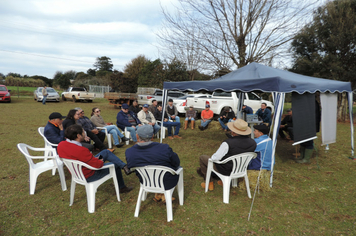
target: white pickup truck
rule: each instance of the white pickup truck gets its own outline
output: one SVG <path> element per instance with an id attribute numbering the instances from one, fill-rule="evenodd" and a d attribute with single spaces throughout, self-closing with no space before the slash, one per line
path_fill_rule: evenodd
<path id="1" fill-rule="evenodd" d="M 152 100 L 155 100 L 159 103 L 157 104 L 162 104 L 162 97 L 163 93 L 162 90 L 157 89 L 152 95 L 137 95 L 138 99 L 138 104 L 141 105 L 147 104 L 150 105 L 152 104 Z M 168 98 L 166 99 L 174 99 L 180 97 L 187 95 L 186 94 L 179 91 L 168 91 L 167 96 L 168 94 Z"/>
<path id="2" fill-rule="evenodd" d="M 211 109 L 215 114 L 220 115 L 224 107 L 229 107 L 237 114 L 238 99 L 239 101 L 237 92 L 215 92 L 209 97 L 200 98 L 198 97 L 189 97 L 187 98 L 185 110 L 189 109 L 189 106 L 193 105 L 195 110 L 199 113 L 204 110 L 206 105 L 209 104 Z M 266 103 L 268 110 L 269 108 L 273 114 L 274 110 L 274 107 L 271 101 L 263 100 L 256 94 L 252 92 L 249 93 L 245 93 L 244 104 L 252 108 L 255 113 L 260 107 L 262 103 Z"/>
<path id="3" fill-rule="evenodd" d="M 66 91 L 61 94 L 62 100 L 65 101 L 68 99 L 73 100 L 73 102 L 82 101 L 92 102 L 93 100 L 94 98 L 95 100 L 96 94 L 94 93 L 88 93 L 84 87 L 69 87 Z"/>

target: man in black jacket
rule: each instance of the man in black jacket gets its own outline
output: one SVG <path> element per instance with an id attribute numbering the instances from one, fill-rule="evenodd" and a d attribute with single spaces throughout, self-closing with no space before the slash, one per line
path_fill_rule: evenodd
<path id="1" fill-rule="evenodd" d="M 288 115 L 284 117 L 284 118 L 281 123 L 279 130 L 279 134 L 282 139 L 286 139 L 286 137 L 283 131 L 287 132 L 289 135 L 291 140 L 292 140 L 294 139 L 293 134 L 293 124 L 292 113 L 292 109 L 287 109 Z"/>

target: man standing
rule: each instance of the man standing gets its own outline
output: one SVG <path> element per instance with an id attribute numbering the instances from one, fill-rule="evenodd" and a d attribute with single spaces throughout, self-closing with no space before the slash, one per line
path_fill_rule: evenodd
<path id="1" fill-rule="evenodd" d="M 54 112 L 50 114 L 48 123 L 47 124 L 44 129 L 44 135 L 48 141 L 54 144 L 59 144 L 60 142 L 65 140 L 64 135 L 64 131 L 62 123 L 62 119 L 66 117 L 57 112 Z"/>
<path id="2" fill-rule="evenodd" d="M 254 152 L 258 153 L 257 154 L 257 157 L 251 160 L 251 161 L 248 167 L 248 170 L 260 170 L 261 168 L 261 163 L 262 165 L 262 169 L 269 170 L 271 170 L 272 164 L 272 139 L 268 136 L 269 130 L 269 129 L 266 125 L 262 124 L 260 125 L 254 125 L 254 135 L 257 146 Z"/>
<path id="3" fill-rule="evenodd" d="M 135 142 L 137 142 L 136 135 L 136 128 L 142 125 L 141 123 L 134 113 L 135 112 L 129 111 L 129 107 L 128 104 L 124 103 L 121 108 L 121 110 L 117 115 L 117 121 L 116 123 L 119 128 L 124 131 L 126 127 L 126 129 L 131 135 L 131 139 Z"/>
<path id="4" fill-rule="evenodd" d="M 165 127 L 167 127 L 168 133 L 168 137 L 169 139 L 173 139 L 176 138 L 181 139 L 181 137 L 177 134 L 179 134 L 180 126 L 181 126 L 180 122 L 171 122 L 168 120 L 168 116 L 165 111 L 163 123 L 164 128 Z M 158 104 L 156 113 L 154 115 L 156 120 L 158 121 L 162 121 L 162 110 L 163 110 L 161 105 L 159 105 Z M 175 131 L 174 136 L 172 136 L 172 127 L 175 127 Z"/>
<path id="5" fill-rule="evenodd" d="M 141 111 L 137 114 L 137 116 L 141 123 L 145 125 L 151 125 L 154 129 L 154 134 L 156 134 L 160 129 L 160 127 L 157 123 L 156 125 L 156 120 L 153 114 L 148 110 L 149 106 L 148 104 L 144 104 Z"/>
<path id="6" fill-rule="evenodd" d="M 157 112 L 157 107 L 158 103 L 157 100 L 153 99 L 152 102 L 153 103 L 149 106 L 148 110 L 153 114 L 155 114 L 156 110 Z"/>
<path id="7" fill-rule="evenodd" d="M 235 113 L 229 108 L 231 107 L 224 107 L 223 111 L 221 113 L 219 118 L 218 119 L 219 122 L 223 130 L 226 131 L 228 130 L 228 127 L 224 124 L 230 122 L 235 117 Z"/>
<path id="8" fill-rule="evenodd" d="M 266 125 L 270 126 L 272 121 L 271 118 L 271 113 L 270 109 L 267 108 L 267 104 L 266 103 L 262 103 L 261 106 L 261 108 L 257 110 L 258 111 L 254 114 L 256 114 L 261 118 Z"/>
<path id="9" fill-rule="evenodd" d="M 229 122 L 227 125 L 231 132 L 231 138 L 227 139 L 221 144 L 219 148 L 211 157 L 207 155 L 201 155 L 199 158 L 200 168 L 197 169 L 197 173 L 205 179 L 206 177 L 208 162 L 210 158 L 215 161 L 221 161 L 226 159 L 231 156 L 246 152 L 254 152 L 256 148 L 256 142 L 248 136 L 252 130 L 248 127 L 248 123 L 241 119 L 238 119 L 233 122 Z M 214 164 L 214 169 L 220 173 L 224 175 L 230 175 L 233 165 L 232 160 L 224 164 Z M 211 192 L 214 188 L 213 182 L 209 180 L 209 189 Z M 205 181 L 200 185 L 205 189 Z"/>
<path id="10" fill-rule="evenodd" d="M 202 131 L 206 129 L 208 125 L 212 120 L 214 115 L 213 111 L 210 110 L 210 105 L 206 105 L 205 111 L 204 109 L 201 113 L 201 126 L 199 126 L 199 129 Z"/>
<path id="11" fill-rule="evenodd" d="M 137 135 L 138 143 L 130 148 L 127 149 L 125 154 L 128 168 L 139 167 L 150 165 L 156 165 L 165 166 L 177 170 L 180 165 L 180 161 L 178 155 L 170 148 L 168 144 L 159 143 L 150 141 L 153 135 L 153 127 L 149 125 L 145 125 L 137 128 Z M 166 190 L 170 189 L 177 185 L 179 179 L 179 175 L 173 175 L 169 173 L 166 173 L 163 180 L 163 183 Z M 159 201 L 163 198 L 162 194 L 156 194 L 154 200 Z M 136 174 L 142 183 L 141 177 L 137 172 Z"/>
<path id="12" fill-rule="evenodd" d="M 42 104 L 45 105 L 46 104 L 46 100 L 48 95 L 47 88 L 45 85 L 43 89 L 42 88 L 42 93 L 43 97 Z"/>
<path id="13" fill-rule="evenodd" d="M 134 113 L 137 117 L 137 113 L 140 112 L 141 109 L 140 109 L 138 105 L 138 101 L 136 100 L 134 100 L 132 104 L 129 108 L 130 111 L 134 112 Z"/>
<path id="14" fill-rule="evenodd" d="M 289 134 L 290 138 L 290 141 L 294 140 L 293 133 L 293 123 L 292 114 L 292 110 L 291 108 L 287 110 L 288 114 L 289 115 L 285 116 L 281 123 L 279 130 L 279 134 L 282 139 L 286 139 L 286 137 L 283 131 L 285 131 Z"/>
<path id="15" fill-rule="evenodd" d="M 172 120 L 176 122 L 180 122 L 180 118 L 178 116 L 178 111 L 175 105 L 173 105 L 173 99 L 169 99 L 168 101 L 168 105 L 167 105 L 165 110 L 170 120 Z"/>
<path id="16" fill-rule="evenodd" d="M 121 171 L 122 168 L 127 175 L 131 173 L 124 162 L 121 161 L 118 157 L 108 150 L 104 150 L 102 151 L 94 157 L 92 153 L 88 149 L 81 146 L 81 142 L 84 142 L 85 133 L 83 128 L 79 125 L 75 124 L 70 126 L 66 128 L 65 133 L 66 141 L 60 142 L 57 149 L 58 155 L 62 158 L 80 161 L 89 165 L 95 168 L 100 168 L 104 165 L 113 163 L 115 165 L 115 169 L 117 180 L 119 185 L 120 193 L 125 193 L 129 192 L 134 188 L 125 186 Z M 93 170 L 83 167 L 83 173 L 87 181 L 88 182 L 92 182 L 97 180 L 109 174 L 109 169 Z M 105 161 L 108 161 L 112 163 L 103 164 Z"/>
<path id="17" fill-rule="evenodd" d="M 74 109 L 78 111 L 79 111 L 79 119 L 77 122 L 77 124 L 81 125 L 86 132 L 88 137 L 90 137 L 94 142 L 94 147 L 98 148 L 101 151 L 108 148 L 103 144 L 103 143 L 105 139 L 105 133 L 99 131 L 91 121 L 88 117 L 84 116 L 84 111 L 80 108 L 78 107 Z M 114 149 L 109 149 L 109 151 L 114 151 Z"/>

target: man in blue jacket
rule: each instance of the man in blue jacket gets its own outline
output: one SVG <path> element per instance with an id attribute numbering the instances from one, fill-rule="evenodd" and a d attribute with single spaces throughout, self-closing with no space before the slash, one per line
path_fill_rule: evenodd
<path id="1" fill-rule="evenodd" d="M 267 108 L 267 104 L 266 103 L 262 103 L 261 106 L 261 108 L 257 110 L 258 111 L 254 114 L 256 114 L 264 121 L 262 122 L 268 124 L 268 126 L 270 126 L 272 122 L 271 115 L 271 110 Z"/>
<path id="2" fill-rule="evenodd" d="M 50 142 L 54 144 L 59 144 L 60 142 L 65 140 L 64 133 L 64 131 L 62 123 L 62 119 L 66 117 L 57 112 L 54 112 L 50 114 L 48 123 L 47 124 L 44 129 L 44 135 L 47 139 Z"/>
<path id="3" fill-rule="evenodd" d="M 121 108 L 121 110 L 117 115 L 117 121 L 116 123 L 118 127 L 119 128 L 124 131 L 125 129 L 126 128 L 128 132 L 130 132 L 132 140 L 135 142 L 137 142 L 136 133 L 137 126 L 138 127 L 142 125 L 138 118 L 137 117 L 134 112 L 130 111 L 129 112 L 129 108 L 128 104 L 124 103 Z"/>

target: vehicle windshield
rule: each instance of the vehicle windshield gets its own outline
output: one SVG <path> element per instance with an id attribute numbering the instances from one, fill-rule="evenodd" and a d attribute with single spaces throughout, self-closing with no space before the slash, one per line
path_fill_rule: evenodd
<path id="1" fill-rule="evenodd" d="M 0 89 L 0 91 L 7 91 L 5 87 L 1 86 Z"/>
<path id="2" fill-rule="evenodd" d="M 47 92 L 51 92 L 55 93 L 56 92 L 53 88 L 49 88 L 48 87 Z"/>

